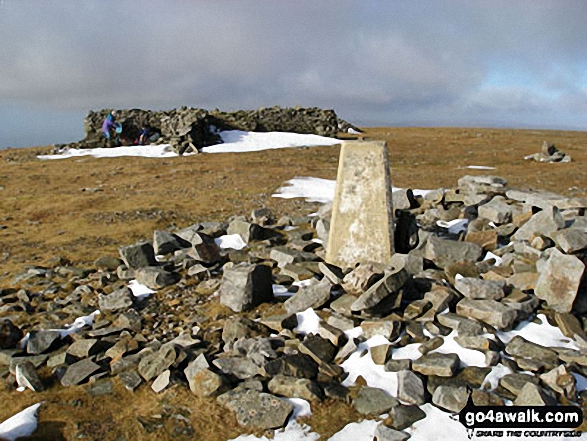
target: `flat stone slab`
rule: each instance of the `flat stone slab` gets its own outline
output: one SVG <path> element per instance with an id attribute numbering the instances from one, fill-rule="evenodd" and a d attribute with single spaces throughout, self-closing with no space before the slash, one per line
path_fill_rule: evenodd
<path id="1" fill-rule="evenodd" d="M 395 251 L 394 246 L 394 231 L 391 183 L 388 161 L 388 150 L 385 142 L 343 142 L 340 154 L 336 188 L 326 257 L 325 261 L 343 268 L 354 267 L 356 263 L 372 262 L 387 265 Z"/>
<path id="2" fill-rule="evenodd" d="M 101 368 L 95 363 L 91 359 L 87 358 L 80 361 L 69 366 L 67 370 L 61 380 L 61 384 L 65 387 L 79 384 L 85 380 Z"/>
<path id="3" fill-rule="evenodd" d="M 548 260 L 536 284 L 535 291 L 536 296 L 545 301 L 549 307 L 560 313 L 566 313 L 570 312 L 578 292 L 585 268 L 583 262 L 575 256 L 553 253 Z"/>

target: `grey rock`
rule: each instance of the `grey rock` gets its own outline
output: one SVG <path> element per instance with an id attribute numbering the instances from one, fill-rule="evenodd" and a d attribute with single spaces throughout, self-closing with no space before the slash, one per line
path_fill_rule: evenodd
<path id="1" fill-rule="evenodd" d="M 220 291 L 220 303 L 230 308 L 236 312 L 244 311 L 252 308 L 262 303 L 273 300 L 273 291 L 271 279 L 271 270 L 268 266 L 262 265 L 251 265 L 242 263 L 224 271 Z"/>
<path id="2" fill-rule="evenodd" d="M 169 254 L 181 249 L 189 248 L 191 244 L 186 240 L 175 234 L 162 230 L 155 230 L 153 238 L 153 247 L 155 255 L 164 255 Z"/>
<path id="3" fill-rule="evenodd" d="M 351 311 L 358 311 L 367 310 L 377 306 L 388 297 L 394 295 L 395 299 L 391 302 L 392 306 L 389 308 L 394 309 L 398 307 L 402 297 L 398 295 L 398 292 L 409 278 L 407 271 L 401 269 L 398 271 L 386 272 L 383 278 L 369 288 L 351 305 Z"/>
<path id="4" fill-rule="evenodd" d="M 111 312 L 128 309 L 133 303 L 133 298 L 132 291 L 128 288 L 125 287 L 115 291 L 110 294 L 99 294 L 99 305 L 100 311 L 107 312 Z"/>
<path id="5" fill-rule="evenodd" d="M 141 377 L 137 372 L 133 370 L 122 372 L 118 375 L 120 380 L 127 390 L 134 391 L 143 381 Z"/>
<path id="6" fill-rule="evenodd" d="M 431 401 L 436 405 L 452 412 L 460 412 L 465 406 L 467 402 L 469 394 L 468 393 L 466 387 L 439 386 L 435 390 Z"/>
<path id="7" fill-rule="evenodd" d="M 535 384 L 528 382 L 523 386 L 514 402 L 514 406 L 555 406 L 558 404 L 556 399 L 548 395 L 544 389 L 540 387 Z"/>
<path id="8" fill-rule="evenodd" d="M 323 262 L 319 262 L 318 267 L 320 271 L 324 276 L 326 278 L 334 285 L 341 284 L 344 277 L 343 271 L 338 267 L 334 265 Z"/>
<path id="9" fill-rule="evenodd" d="M 321 281 L 317 282 L 315 281 L 310 285 L 301 287 L 299 291 L 287 300 L 284 305 L 287 313 L 292 314 L 304 311 L 309 308 L 317 308 L 329 301 L 332 284 L 325 276 Z"/>
<path id="10" fill-rule="evenodd" d="M 418 375 L 409 370 L 401 370 L 398 375 L 398 398 L 403 401 L 411 404 L 415 404 L 419 405 L 424 404 L 426 400 L 424 384 Z"/>
<path id="11" fill-rule="evenodd" d="M 309 356 L 305 354 L 291 354 L 289 355 L 285 355 L 275 360 L 269 361 L 265 366 L 266 373 L 271 376 L 279 375 L 283 375 L 300 378 L 315 379 L 318 373 L 318 364 Z"/>
<path id="12" fill-rule="evenodd" d="M 550 236 L 552 234 L 565 226 L 565 222 L 558 208 L 554 207 L 554 208 L 544 210 L 535 214 L 523 225 L 516 231 L 512 237 L 513 240 L 522 241 L 529 241 L 533 236 L 542 235 Z"/>
<path id="13" fill-rule="evenodd" d="M 357 344 L 358 340 L 351 338 L 345 344 L 338 352 L 335 358 L 336 363 L 340 364 L 344 362 L 357 348 Z"/>
<path id="14" fill-rule="evenodd" d="M 35 355 L 44 353 L 54 346 L 54 344 L 60 341 L 60 335 L 59 331 L 31 331 L 29 338 L 27 341 L 26 349 L 27 353 Z"/>
<path id="15" fill-rule="evenodd" d="M 243 391 L 232 391 L 219 396 L 218 400 L 229 409 L 234 412 L 238 422 L 242 426 L 263 429 L 276 429 L 284 426 L 293 411 L 293 406 L 292 404 L 273 395 L 252 390 L 247 390 Z"/>
<path id="16" fill-rule="evenodd" d="M 170 379 L 171 371 L 167 369 L 160 374 L 151 385 L 152 390 L 156 393 L 159 393 L 163 391 L 170 383 Z"/>
<path id="17" fill-rule="evenodd" d="M 267 337 L 274 332 L 271 328 L 261 323 L 253 321 L 244 317 L 235 317 L 225 321 L 221 337 L 224 343 L 228 345 L 241 338 L 249 338 L 261 336 L 262 337 Z"/>
<path id="18" fill-rule="evenodd" d="M 157 290 L 176 283 L 182 278 L 178 273 L 167 271 L 160 267 L 142 267 L 144 268 L 137 269 L 135 273 L 135 277 L 138 282 L 154 290 Z"/>
<path id="19" fill-rule="evenodd" d="M 227 391 L 230 386 L 228 380 L 223 376 L 214 372 L 207 368 L 199 370 L 188 378 L 190 389 L 194 394 L 202 398 L 215 397 Z"/>
<path id="20" fill-rule="evenodd" d="M 333 361 L 337 351 L 337 347 L 329 340 L 316 335 L 311 335 L 306 337 L 302 343 L 298 347 L 301 352 L 311 356 L 315 361 L 320 362 L 320 361 L 328 363 Z"/>
<path id="21" fill-rule="evenodd" d="M 321 388 L 314 381 L 303 378 L 298 378 L 280 375 L 276 375 L 271 379 L 267 386 L 270 393 L 291 398 L 301 398 L 310 401 L 321 400 L 324 398 L 324 394 Z"/>
<path id="22" fill-rule="evenodd" d="M 501 330 L 510 330 L 517 317 L 517 313 L 515 309 L 508 307 L 501 303 L 494 300 L 473 300 L 465 298 L 457 303 L 456 310 L 457 314 L 466 317 L 470 317 L 484 322 Z"/>
<path id="23" fill-rule="evenodd" d="M 401 330 L 401 322 L 398 320 L 390 320 L 383 319 L 379 320 L 364 320 L 360 326 L 363 331 L 362 336 L 363 338 L 368 339 L 376 335 L 381 335 L 389 340 L 393 340 L 398 337 Z"/>
<path id="24" fill-rule="evenodd" d="M 93 374 L 101 369 L 100 366 L 95 363 L 90 359 L 86 358 L 69 366 L 66 371 L 64 375 L 61 379 L 61 384 L 66 387 L 79 384 L 84 381 L 88 378 Z"/>
<path id="25" fill-rule="evenodd" d="M 138 242 L 140 243 L 119 248 L 120 255 L 127 268 L 136 269 L 146 266 L 156 266 L 157 264 L 153 247 L 150 242 Z"/>
<path id="26" fill-rule="evenodd" d="M 114 394 L 114 389 L 113 382 L 109 379 L 105 379 L 96 381 L 86 388 L 86 392 L 91 396 L 96 397 Z"/>
<path id="27" fill-rule="evenodd" d="M 576 382 L 575 378 L 564 365 L 559 365 L 559 366 L 539 376 L 540 380 L 556 392 L 570 400 L 574 400 L 577 393 Z"/>
<path id="28" fill-rule="evenodd" d="M 348 294 L 344 294 L 339 297 L 330 303 L 330 309 L 343 316 L 351 317 L 353 313 L 351 309 L 352 304 L 356 301 L 357 297 L 353 295 Z"/>
<path id="29" fill-rule="evenodd" d="M 427 376 L 434 375 L 444 377 L 449 377 L 453 376 L 459 366 L 460 360 L 457 354 L 449 354 L 429 353 L 412 362 L 412 369 L 415 371 Z"/>
<path id="30" fill-rule="evenodd" d="M 499 380 L 498 385 L 509 391 L 516 396 L 520 393 L 524 386 L 528 383 L 539 384 L 539 379 L 531 375 L 514 372 L 515 373 L 508 374 L 504 376 Z"/>
<path id="31" fill-rule="evenodd" d="M 537 297 L 545 301 L 549 307 L 560 313 L 566 313 L 570 312 L 578 292 L 585 268 L 585 264 L 581 260 L 574 256 L 570 255 L 563 255 L 559 253 L 552 253 L 540 275 L 534 291 Z"/>
<path id="32" fill-rule="evenodd" d="M 21 329 L 13 324 L 11 320 L 6 318 L 0 320 L 0 349 L 8 349 L 16 347 L 18 343 L 24 336 L 24 334 Z"/>
<path id="33" fill-rule="evenodd" d="M 360 413 L 364 415 L 380 415 L 388 412 L 391 408 L 399 405 L 399 401 L 380 388 L 366 387 L 362 387 L 357 396 L 353 402 L 353 407 Z"/>
<path id="34" fill-rule="evenodd" d="M 318 335 L 323 338 L 329 340 L 334 346 L 339 347 L 344 345 L 348 339 L 344 332 L 341 328 L 331 325 L 331 324 L 320 321 L 318 331 Z M 337 324 L 345 326 L 342 322 L 334 320 Z M 345 329 L 350 329 L 355 326 L 352 326 Z"/>
<path id="35" fill-rule="evenodd" d="M 556 352 L 550 349 L 541 346 L 535 343 L 529 341 L 520 336 L 516 336 L 505 346 L 505 352 L 517 358 L 528 358 L 532 360 L 548 370 L 550 370 L 559 365 L 559 360 Z"/>
<path id="36" fill-rule="evenodd" d="M 468 175 L 458 179 L 458 188 L 470 193 L 477 193 L 500 192 L 505 191 L 505 187 L 507 186 L 507 180 L 501 177 L 495 176 L 472 176 Z"/>
<path id="37" fill-rule="evenodd" d="M 257 240 L 264 240 L 264 228 L 257 224 L 247 222 L 244 218 L 237 218 L 228 224 L 227 235 L 236 234 L 240 235 L 243 241 L 248 244 L 250 241 Z"/>
<path id="38" fill-rule="evenodd" d="M 98 339 L 80 339 L 72 343 L 67 350 L 67 353 L 75 357 L 82 358 L 86 358 L 91 355 L 95 355 L 97 347 Z"/>
<path id="39" fill-rule="evenodd" d="M 502 284 L 494 281 L 485 280 L 467 277 L 463 277 L 463 278 L 456 280 L 454 285 L 457 290 L 466 297 L 475 300 L 486 300 L 484 299 L 498 300 L 502 299 L 504 295 Z"/>
<path id="40" fill-rule="evenodd" d="M 47 360 L 47 365 L 49 368 L 53 368 L 65 365 L 69 365 L 77 361 L 76 357 L 70 354 L 66 350 L 51 356 Z"/>
<path id="41" fill-rule="evenodd" d="M 370 264 L 360 264 L 353 270 L 344 276 L 342 286 L 347 293 L 353 295 L 361 295 L 374 283 L 381 278 L 381 274 L 383 273 L 383 269 Z"/>
<path id="42" fill-rule="evenodd" d="M 479 260 L 483 253 L 483 249 L 478 245 L 473 243 L 448 240 L 442 239 L 438 237 L 430 237 L 427 241 L 424 250 L 424 257 L 434 262 L 439 268 L 444 268 L 450 264 L 459 261 L 464 261 L 475 262 Z"/>
<path id="43" fill-rule="evenodd" d="M 376 427 L 374 435 L 374 441 L 405 441 L 410 438 L 411 435 L 405 432 L 388 427 L 381 423 Z"/>
<path id="44" fill-rule="evenodd" d="M 117 319 L 113 323 L 113 327 L 120 329 L 124 329 L 135 332 L 139 332 L 142 328 L 142 319 L 138 312 L 134 309 L 130 309 L 118 315 Z"/>
<path id="45" fill-rule="evenodd" d="M 497 224 L 502 224 L 507 223 L 511 221 L 512 214 L 512 210 L 511 206 L 506 203 L 506 199 L 500 196 L 496 196 L 489 202 L 478 207 L 478 214 L 479 216 Z"/>
<path id="46" fill-rule="evenodd" d="M 191 243 L 192 245 L 188 252 L 188 256 L 196 260 L 196 261 L 211 265 L 219 261 L 221 257 L 221 250 L 212 237 L 202 233 L 197 233 L 191 237 Z"/>
<path id="47" fill-rule="evenodd" d="M 391 359 L 385 363 L 384 370 L 390 372 L 398 372 L 411 369 L 412 361 L 409 359 Z"/>
<path id="48" fill-rule="evenodd" d="M 139 362 L 138 369 L 139 374 L 147 381 L 152 379 L 158 376 L 171 366 L 176 360 L 176 353 L 174 347 L 171 345 L 164 345 L 156 352 L 154 352 L 143 357 Z"/>
<path id="49" fill-rule="evenodd" d="M 276 332 L 280 332 L 285 329 L 293 330 L 298 324 L 298 322 L 296 314 L 278 314 L 261 318 L 261 323 L 267 326 Z"/>
<path id="50" fill-rule="evenodd" d="M 213 363 L 220 371 L 226 374 L 232 375 L 240 379 L 247 379 L 262 373 L 258 365 L 248 358 L 240 357 L 224 357 L 215 359 Z"/>
<path id="51" fill-rule="evenodd" d="M 94 261 L 94 267 L 100 269 L 104 269 L 110 271 L 115 271 L 119 266 L 123 264 L 122 260 L 113 256 L 106 255 L 108 256 L 102 256 Z"/>
<path id="52" fill-rule="evenodd" d="M 424 265 L 423 258 L 419 256 L 412 254 L 407 254 L 395 253 L 391 258 L 389 265 L 397 271 L 402 269 L 406 271 L 410 276 L 417 274 L 423 271 Z"/>
<path id="53" fill-rule="evenodd" d="M 394 407 L 390 410 L 389 415 L 392 420 L 392 427 L 398 430 L 402 430 L 409 427 L 414 423 L 426 417 L 426 413 L 417 405 L 401 405 Z"/>
<path id="54" fill-rule="evenodd" d="M 43 384 L 36 370 L 34 365 L 29 361 L 24 361 L 26 362 L 16 364 L 15 369 L 15 375 L 17 383 L 20 387 L 24 387 L 29 389 L 35 392 L 41 392 L 44 388 Z"/>
<path id="55" fill-rule="evenodd" d="M 380 365 L 385 365 L 391 355 L 393 346 L 390 344 L 383 344 L 381 345 L 374 346 L 370 348 L 370 354 L 372 359 L 375 364 Z"/>
<path id="56" fill-rule="evenodd" d="M 564 229 L 551 234 L 550 236 L 557 246 L 563 250 L 567 254 L 573 254 L 587 249 L 587 232 L 574 228 L 567 228 L 569 229 Z"/>

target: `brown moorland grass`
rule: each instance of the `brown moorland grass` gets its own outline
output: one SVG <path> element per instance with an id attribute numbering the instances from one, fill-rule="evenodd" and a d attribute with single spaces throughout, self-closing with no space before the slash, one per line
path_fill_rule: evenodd
<path id="1" fill-rule="evenodd" d="M 246 153 L 209 154 L 167 159 L 133 158 L 98 159 L 86 157 L 54 161 L 39 161 L 35 155 L 48 152 L 49 148 L 14 149 L 0 152 L 0 287 L 9 287 L 14 276 L 23 270 L 25 265 L 44 265 L 57 255 L 76 265 L 90 268 L 94 260 L 103 255 L 117 255 L 117 247 L 151 237 L 154 230 L 185 226 L 200 221 L 225 220 L 234 215 L 248 215 L 253 208 L 269 207 L 279 215 L 308 214 L 317 206 L 297 200 L 285 200 L 271 197 L 284 182 L 297 176 L 311 176 L 335 180 L 339 148 L 334 146 L 275 150 Z M 587 132 L 459 128 L 367 128 L 361 138 L 388 141 L 394 186 L 427 189 L 456 186 L 457 180 L 464 175 L 497 175 L 508 179 L 510 186 L 543 189 L 574 196 L 587 196 Z M 42 393 L 16 393 L 10 384 L 0 385 L 0 421 L 29 405 L 42 400 L 47 401 L 41 413 L 41 429 L 34 439 L 66 439 L 80 427 L 90 434 L 88 439 L 117 440 L 122 434 L 129 440 L 172 439 L 164 428 L 148 434 L 140 426 L 135 417 L 165 413 L 166 402 L 184 410 L 196 433 L 192 439 L 224 440 L 242 433 L 233 416 L 214 401 L 196 399 L 187 388 L 173 387 L 156 396 L 145 384 L 132 394 L 118 384 L 113 395 L 91 398 L 82 386 L 65 389 L 55 386 Z M 313 405 L 314 415 L 304 420 L 326 439 L 358 416 L 348 404 L 327 401 Z M 573 163 L 549 164 L 524 161 L 524 156 L 538 152 L 545 139 L 573 157 Z M 467 170 L 468 165 L 494 166 L 495 170 Z"/>

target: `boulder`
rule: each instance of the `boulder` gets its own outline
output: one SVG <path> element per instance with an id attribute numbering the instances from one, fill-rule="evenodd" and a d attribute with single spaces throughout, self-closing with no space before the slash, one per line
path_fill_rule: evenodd
<path id="1" fill-rule="evenodd" d="M 225 270 L 222 279 L 220 290 L 220 303 L 230 308 L 236 312 L 248 310 L 262 303 L 273 300 L 273 291 L 271 279 L 271 270 L 268 266 L 262 265 L 254 265 L 242 263 L 229 269 Z"/>
<path id="2" fill-rule="evenodd" d="M 538 280 L 534 291 L 537 297 L 545 301 L 549 307 L 560 313 L 566 313 L 570 312 L 578 292 L 585 268 L 585 264 L 575 256 L 558 253 L 552 253 L 542 271 Z"/>

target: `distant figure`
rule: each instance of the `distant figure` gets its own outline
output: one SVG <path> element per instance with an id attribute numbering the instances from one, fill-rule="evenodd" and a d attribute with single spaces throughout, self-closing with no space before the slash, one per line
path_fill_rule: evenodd
<path id="1" fill-rule="evenodd" d="M 103 133 L 105 137 L 108 141 L 109 146 L 111 146 L 112 131 L 116 133 L 116 128 L 120 125 L 117 125 L 116 120 L 116 111 L 112 110 L 108 115 L 104 121 L 102 128 Z"/>
<path id="2" fill-rule="evenodd" d="M 151 139 L 149 139 L 152 133 L 152 128 L 148 125 L 146 124 L 142 126 L 143 127 L 139 131 L 138 145 L 145 145 L 149 144 L 150 140 Z"/>

